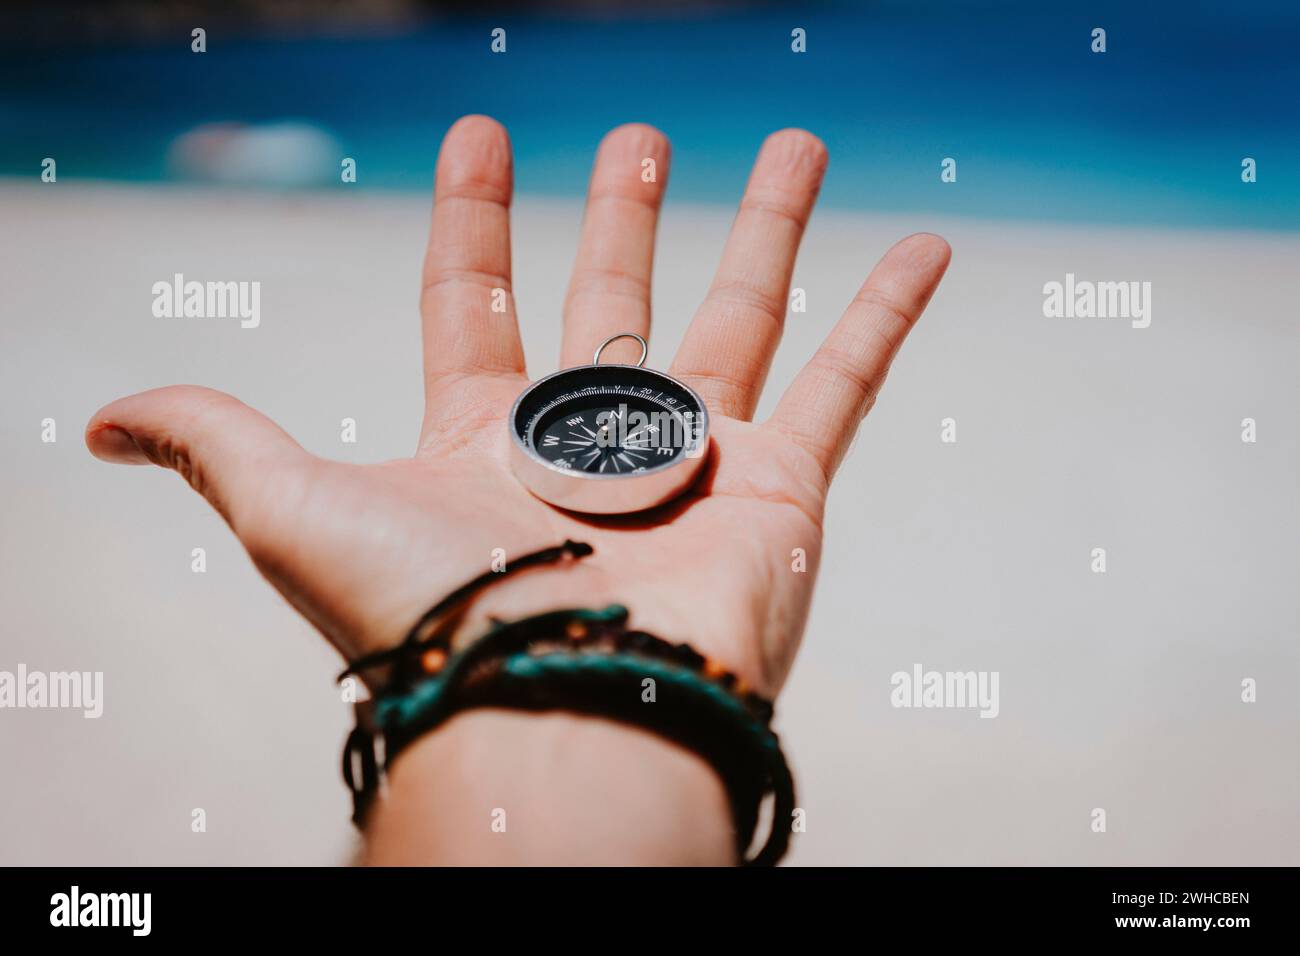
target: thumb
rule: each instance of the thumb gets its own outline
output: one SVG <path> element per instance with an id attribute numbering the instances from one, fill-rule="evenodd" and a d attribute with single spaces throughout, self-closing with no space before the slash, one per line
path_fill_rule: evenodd
<path id="1" fill-rule="evenodd" d="M 95 414 L 87 426 L 85 440 L 91 453 L 102 460 L 122 464 L 156 464 L 176 471 L 221 513 L 237 533 L 259 500 L 263 500 L 276 472 L 304 464 L 313 458 L 271 420 L 226 393 L 195 386 L 173 386 L 147 391 L 114 401 Z"/>

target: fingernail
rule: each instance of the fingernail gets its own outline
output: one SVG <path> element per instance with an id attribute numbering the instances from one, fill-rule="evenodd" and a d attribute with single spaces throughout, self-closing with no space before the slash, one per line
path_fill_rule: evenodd
<path id="1" fill-rule="evenodd" d="M 93 434 L 91 449 L 95 456 L 105 461 L 120 464 L 148 464 L 149 460 L 133 437 L 126 430 L 107 424 Z"/>

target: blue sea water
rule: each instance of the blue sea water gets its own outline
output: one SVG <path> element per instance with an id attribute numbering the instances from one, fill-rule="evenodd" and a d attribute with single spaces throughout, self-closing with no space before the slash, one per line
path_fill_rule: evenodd
<path id="1" fill-rule="evenodd" d="M 326 129 L 358 166 L 356 189 L 428 189 L 440 136 L 459 115 L 487 112 L 508 125 L 516 152 L 516 188 L 530 194 L 581 195 L 598 138 L 613 125 L 637 119 L 661 127 L 674 143 L 669 197 L 732 203 L 738 197 L 752 156 L 767 132 L 794 124 L 823 137 L 832 156 L 822 203 L 850 209 L 907 210 L 1014 218 L 1268 229 L 1300 229 L 1300 3 L 1206 4 L 935 3 L 759 8 L 674 16 L 503 16 L 433 20 L 396 36 L 255 37 L 213 28 L 204 55 L 190 52 L 188 31 L 169 42 L 143 46 L 8 46 L 0 59 L 0 175 L 38 177 L 43 156 L 59 157 L 59 179 L 166 180 L 168 148 L 177 135 L 202 123 L 303 121 Z M 1247 186 L 1240 178 L 1243 157 L 1258 161 L 1258 182 Z M 807 30 L 807 53 L 791 53 L 790 32 L 797 26 Z M 490 30 L 507 29 L 507 53 L 490 52 Z M 957 159 L 957 183 L 939 181 L 944 157 Z M 1107 29 L 1107 53 L 1090 50 L 1092 28 Z"/>

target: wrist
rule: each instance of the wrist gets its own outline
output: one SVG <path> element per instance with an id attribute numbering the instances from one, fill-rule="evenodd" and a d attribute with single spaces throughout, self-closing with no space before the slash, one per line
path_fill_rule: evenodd
<path id="1" fill-rule="evenodd" d="M 730 808 L 721 779 L 702 758 L 650 732 L 604 719 L 564 713 L 537 714 L 485 709 L 462 713 L 403 752 L 390 768 L 387 798 L 378 805 L 368 832 L 367 862 L 380 865 L 455 864 L 673 865 L 734 863 L 735 850 Z"/>
<path id="2" fill-rule="evenodd" d="M 737 766 L 732 749 L 694 740 L 693 721 L 659 733 L 628 724 L 612 709 L 610 719 L 561 711 L 538 713 L 496 709 L 489 698 L 422 736 L 396 733 L 385 798 L 371 804 L 367 862 L 382 864 L 416 863 L 727 864 L 736 862 L 736 825 L 754 826 L 746 811 L 733 807 L 728 789 L 750 772 Z M 517 628 L 492 631 L 492 621 L 559 620 L 554 617 L 533 618 L 541 612 L 633 603 L 631 626 L 668 639 L 663 651 L 674 654 L 672 644 L 691 644 L 693 667 L 725 677 L 727 687 L 743 694 L 764 686 L 757 678 L 763 669 L 743 666 L 746 651 L 759 647 L 759 626 L 743 612 L 718 600 L 691 603 L 646 583 L 619 593 L 636 574 L 626 570 L 615 579 L 594 561 L 511 575 L 480 592 L 458 617 L 450 619 L 452 643 L 442 633 L 437 667 L 449 658 L 471 668 L 476 651 L 458 654 L 472 644 L 481 650 L 516 640 Z"/>
<path id="3" fill-rule="evenodd" d="M 565 566 L 541 569 L 504 579 L 478 595 L 456 627 L 454 641 L 458 648 L 489 631 L 493 620 L 512 621 L 544 612 L 567 608 L 599 609 L 615 604 L 627 606 L 630 613 L 628 627 L 649 632 L 671 642 L 688 644 L 739 677 L 747 687 L 772 700 L 780 686 L 771 676 L 774 668 L 763 660 L 763 633 L 769 626 L 759 609 L 748 604 L 743 595 L 711 594 L 704 600 L 686 598 L 626 572 L 611 573 L 598 556 Z"/>

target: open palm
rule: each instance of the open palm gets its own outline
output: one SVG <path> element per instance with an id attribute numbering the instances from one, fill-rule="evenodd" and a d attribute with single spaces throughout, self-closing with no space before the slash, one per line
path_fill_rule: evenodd
<path id="1" fill-rule="evenodd" d="M 158 389 L 115 401 L 93 416 L 86 433 L 91 452 L 109 461 L 156 463 L 178 471 L 223 514 L 266 577 L 349 658 L 390 646 L 442 595 L 488 568 L 497 554 L 511 557 L 573 539 L 589 542 L 596 551 L 582 562 L 529 572 L 484 593 L 464 626 L 561 607 L 626 604 L 634 626 L 692 644 L 771 696 L 781 687 L 802 633 L 820 549 L 824 498 L 831 478 L 911 324 L 919 317 L 945 270 L 950 252 L 941 238 L 917 234 L 897 244 L 877 266 L 830 336 L 763 424 L 751 420 L 780 336 L 796 251 L 826 168 L 826 149 L 809 133 L 790 129 L 770 136 L 758 157 L 714 282 L 669 371 L 696 389 L 709 406 L 713 450 L 699 482 L 678 501 L 639 515 L 599 518 L 563 512 L 532 497 L 509 473 L 507 419 L 511 404 L 528 382 L 512 299 L 508 211 L 512 182 L 510 144 L 502 126 L 485 117 L 465 117 L 446 134 L 439 159 L 422 298 L 426 414 L 413 458 L 363 466 L 327 461 L 309 454 L 268 419 L 228 395 L 191 385 Z M 595 345 L 616 332 L 650 333 L 649 289 L 656 223 L 669 163 L 668 141 L 651 127 L 632 125 L 613 130 L 603 142 L 594 167 L 580 245 L 564 311 L 563 367 L 588 363 Z"/>

